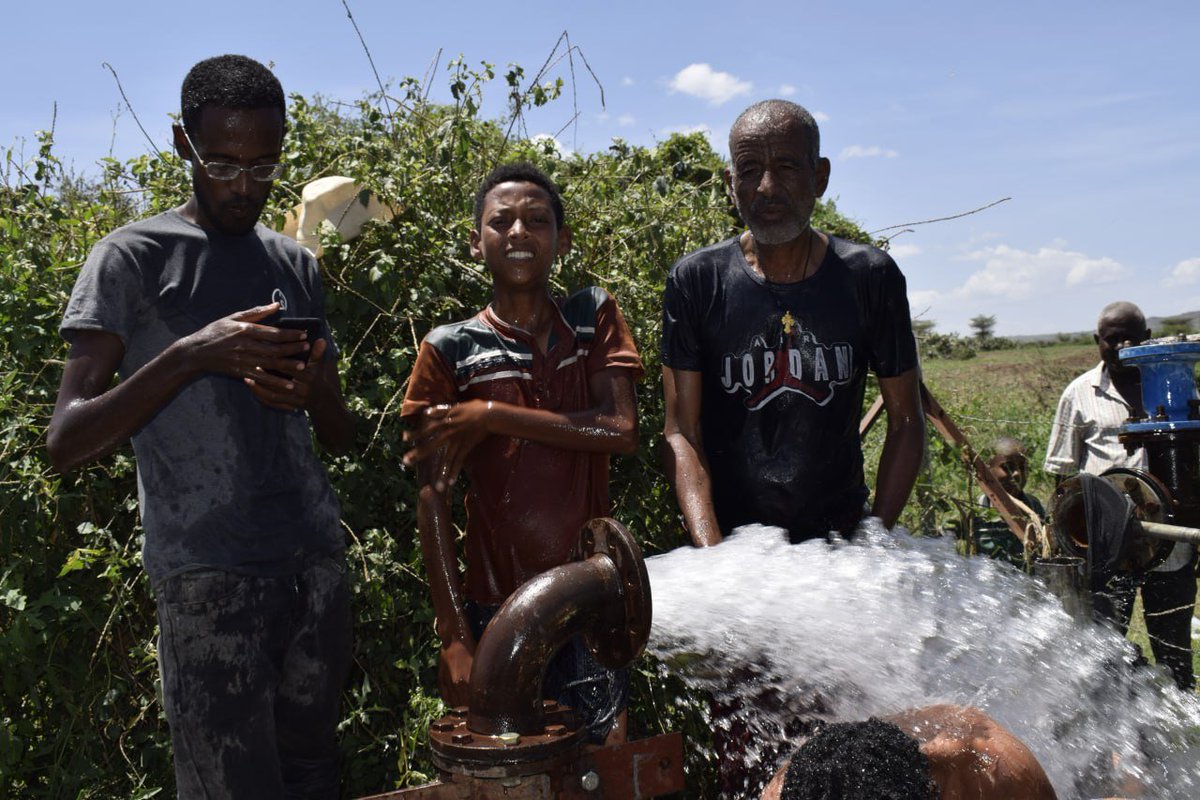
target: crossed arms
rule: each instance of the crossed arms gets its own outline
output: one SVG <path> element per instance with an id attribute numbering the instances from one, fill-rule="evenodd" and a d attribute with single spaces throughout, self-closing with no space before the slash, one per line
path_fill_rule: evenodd
<path id="1" fill-rule="evenodd" d="M 416 419 L 417 429 L 410 437 L 413 447 L 405 456 L 405 464 L 418 464 L 420 486 L 418 516 L 423 558 L 427 570 L 442 648 L 439 666 L 439 684 L 443 698 L 452 705 L 465 705 L 475 643 L 464 609 L 464 598 L 451 519 L 449 491 L 472 449 L 488 435 L 521 438 L 571 450 L 617 454 L 631 453 L 637 449 L 638 433 L 633 370 L 622 367 L 609 367 L 593 373 L 588 380 L 591 407 L 582 410 L 563 413 L 477 399 L 425 408 Z"/>

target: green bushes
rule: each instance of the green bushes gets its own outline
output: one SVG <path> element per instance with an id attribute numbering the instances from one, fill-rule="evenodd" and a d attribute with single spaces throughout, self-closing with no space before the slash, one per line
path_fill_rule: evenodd
<path id="1" fill-rule="evenodd" d="M 423 742 L 427 721 L 441 709 L 433 693 L 434 655 L 431 615 L 416 541 L 413 480 L 399 466 L 404 446 L 397 411 L 418 341 L 431 325 L 466 315 L 487 302 L 487 277 L 466 255 L 470 197 L 483 174 L 499 160 L 531 156 L 563 183 L 578 230 L 576 253 L 563 266 L 560 283 L 600 282 L 619 294 L 651 362 L 657 321 L 654 297 L 672 255 L 724 233 L 730 224 L 713 178 L 721 164 L 701 138 L 673 140 L 659 152 L 619 145 L 599 156 L 562 161 L 535 144 L 505 142 L 502 127 L 475 117 L 490 67 L 474 73 L 458 61 L 451 66 L 456 105 L 443 108 L 423 103 L 414 83 L 403 84 L 400 110 L 389 116 L 365 101 L 347 109 L 294 97 L 284 179 L 268 213 L 279 221 L 303 182 L 327 173 L 353 176 L 399 209 L 397 217 L 350 243 L 329 242 L 323 268 L 329 291 L 329 319 L 344 352 L 341 365 L 348 401 L 361 418 L 359 451 L 328 463 L 342 503 L 355 580 L 357 670 L 347 691 L 342 731 L 353 777 L 348 790 L 359 794 L 425 778 L 430 769 Z M 53 475 L 44 453 L 44 437 L 66 351 L 56 329 L 79 266 L 100 236 L 135 217 L 179 205 L 187 196 L 187 172 L 170 153 L 104 164 L 93 182 L 75 180 L 56 162 L 50 135 L 42 135 L 36 156 L 26 165 L 8 152 L 0 192 L 0 536 L 0 797 L 139 797 L 171 789 L 169 740 L 156 693 L 153 607 L 140 564 L 134 469 L 128 448 L 75 476 Z M 666 494 L 653 480 L 652 434 L 640 455 L 617 466 L 618 511 L 652 548 L 674 545 Z M 642 392 L 647 434 L 656 426 L 657 388 Z M 532 102 L 547 102 L 555 92 L 543 90 Z"/>
<path id="2" fill-rule="evenodd" d="M 616 460 L 613 472 L 614 514 L 629 526 L 650 554 L 685 543 L 672 498 L 657 465 L 662 416 L 658 354 L 659 298 L 668 267 L 679 255 L 732 234 L 738 228 L 724 197 L 720 159 L 701 135 L 673 136 L 653 149 L 616 141 L 604 152 L 562 159 L 548 143 L 505 140 L 506 125 L 476 115 L 492 68 L 473 71 L 460 60 L 449 65 L 454 106 L 426 104 L 415 81 L 404 82 L 386 112 L 367 101 L 347 106 L 293 96 L 285 159 L 288 169 L 266 214 L 278 224 L 306 181 L 331 174 L 351 176 L 398 210 L 391 222 L 371 225 L 354 241 L 327 240 L 322 261 L 330 325 L 342 349 L 341 370 L 349 404 L 361 419 L 355 453 L 326 461 L 343 507 L 354 584 L 356 667 L 345 697 L 341 732 L 349 765 L 347 792 L 360 794 L 423 781 L 431 771 L 423 734 L 441 708 L 435 691 L 435 639 L 415 527 L 415 483 L 399 464 L 404 448 L 398 410 L 418 343 L 430 327 L 474 312 L 488 301 L 488 276 L 467 255 L 471 199 L 480 179 L 495 163 L 522 158 L 534 160 L 562 185 L 576 244 L 554 280 L 561 289 L 599 283 L 618 296 L 645 361 L 648 375 L 639 392 L 642 444 L 636 456 Z M 55 159 L 50 135 L 42 135 L 35 159 L 24 165 L 9 151 L 0 190 L 0 512 L 0 797 L 147 797 L 171 790 L 169 738 L 157 697 L 153 606 L 141 566 L 134 465 L 128 448 L 75 475 L 53 475 L 43 450 L 65 351 L 56 329 L 79 266 L 99 237 L 133 218 L 171 208 L 186 200 L 189 179 L 183 165 L 170 153 L 102 163 L 102 174 L 90 181 L 75 180 Z M 679 726 L 703 740 L 698 706 L 645 668 L 636 687 L 635 728 Z M 554 100 L 556 84 L 522 89 L 519 68 L 504 76 L 514 114 Z M 818 209 L 818 226 L 862 240 L 866 235 L 828 203 Z M 694 792 L 705 792 L 703 760 L 692 765 Z"/>

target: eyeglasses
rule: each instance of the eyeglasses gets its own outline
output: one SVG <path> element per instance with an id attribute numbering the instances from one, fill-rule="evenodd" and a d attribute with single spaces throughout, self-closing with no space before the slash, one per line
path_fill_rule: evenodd
<path id="1" fill-rule="evenodd" d="M 208 161 L 201 160 L 196 147 L 188 134 L 185 126 L 181 124 L 180 127 L 199 166 L 203 168 L 209 178 L 220 181 L 232 181 L 239 177 L 242 172 L 247 172 L 253 180 L 260 182 L 268 182 L 276 180 L 282 176 L 284 169 L 283 164 L 263 164 L 245 167 L 226 162 Z"/>

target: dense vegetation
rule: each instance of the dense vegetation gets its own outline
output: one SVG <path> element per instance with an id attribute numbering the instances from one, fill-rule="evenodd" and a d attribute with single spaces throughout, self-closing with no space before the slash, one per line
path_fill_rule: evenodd
<path id="1" fill-rule="evenodd" d="M 349 404 L 360 418 L 358 448 L 349 456 L 326 460 L 342 505 L 354 581 L 356 666 L 345 696 L 342 732 L 351 795 L 420 782 L 431 774 L 424 736 L 429 720 L 441 712 L 434 681 L 436 652 L 430 608 L 415 533 L 415 484 L 399 465 L 404 446 L 398 408 L 419 340 L 431 326 L 468 315 L 487 301 L 487 276 L 467 255 L 471 197 L 481 177 L 498 162 L 529 157 L 563 185 L 576 245 L 554 278 L 561 289 L 600 283 L 618 296 L 646 362 L 647 378 L 639 392 L 642 444 L 637 455 L 614 462 L 614 515 L 628 525 L 649 553 L 677 547 L 686 541 L 657 463 L 662 415 L 658 363 L 659 296 L 668 267 L 677 256 L 730 235 L 737 227 L 720 182 L 722 162 L 702 135 L 675 135 L 651 149 L 616 141 L 604 152 L 563 157 L 551 143 L 507 138 L 510 123 L 531 107 L 554 102 L 562 85 L 528 82 L 517 67 L 501 78 L 512 116 L 500 121 L 482 119 L 478 108 L 494 71 L 450 63 L 451 105 L 432 105 L 416 81 L 402 82 L 388 103 L 364 101 L 349 106 L 293 96 L 285 159 L 288 167 L 267 213 L 278 224 L 306 181 L 325 175 L 349 175 L 396 209 L 396 216 L 349 243 L 328 239 L 321 265 L 329 299 L 328 317 L 342 352 L 340 367 Z M 59 477 L 48 467 L 43 441 L 65 353 L 56 328 L 80 264 L 99 237 L 126 221 L 178 205 L 187 197 L 187 172 L 169 152 L 101 164 L 102 174 L 84 182 L 66 173 L 54 156 L 52 135 L 42 133 L 36 155 L 25 164 L 9 151 L 0 184 L 0 610 L 0 797 L 146 797 L 171 792 L 169 738 L 157 698 L 153 606 L 142 570 L 134 466 L 128 447 L 79 474 Z M 635 685 L 635 733 L 680 726 L 702 739 L 701 707 L 647 664 Z M 914 528 L 932 527 L 920 508 L 956 509 L 975 494 L 952 451 L 937 446 L 920 497 L 904 520 Z M 858 240 L 867 236 L 829 203 L 819 206 L 817 226 Z M 1053 399 L 1042 389 L 1037 403 L 1011 412 L 1045 421 L 1031 445 L 1043 443 Z M 693 791 L 704 794 L 708 767 L 698 750 L 690 765 Z M 953 411 L 957 396 L 941 398 Z"/>

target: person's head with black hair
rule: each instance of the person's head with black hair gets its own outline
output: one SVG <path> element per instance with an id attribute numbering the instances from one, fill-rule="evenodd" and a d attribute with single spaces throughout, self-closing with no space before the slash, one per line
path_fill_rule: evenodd
<path id="1" fill-rule="evenodd" d="M 475 199 L 475 226 L 470 235 L 471 255 L 485 264 L 492 276 L 493 304 L 501 297 L 546 293 L 554 261 L 569 252 L 571 245 L 571 228 L 565 222 L 561 196 L 555 184 L 538 168 L 526 162 L 504 164 L 491 171 L 481 184 Z"/>
<path id="2" fill-rule="evenodd" d="M 192 164 L 192 198 L 179 210 L 182 217 L 207 229 L 230 235 L 246 235 L 255 228 L 267 202 L 273 182 L 283 174 L 283 139 L 286 128 L 286 108 L 281 84 L 265 66 L 243 55 L 222 55 L 199 62 L 187 73 L 181 91 L 181 123 L 173 126 L 175 152 Z"/>
<path id="3" fill-rule="evenodd" d="M 565 212 L 559 189 L 546 174 L 530 162 L 514 162 L 501 165 L 493 169 L 483 180 L 475 196 L 473 213 L 476 230 L 480 230 L 487 195 L 497 186 L 506 183 L 529 183 L 540 187 L 546 194 L 554 215 L 557 229 L 562 229 L 565 224 Z"/>
<path id="4" fill-rule="evenodd" d="M 867 721 L 829 724 L 805 742 L 792 757 L 780 794 L 780 800 L 938 800 L 940 793 L 930 774 L 930 761 L 920 750 L 918 742 L 893 724 L 872 718 Z"/>
<path id="5" fill-rule="evenodd" d="M 281 121 L 286 119 L 286 102 L 280 82 L 268 68 L 255 60 L 241 55 L 227 54 L 202 60 L 193 66 L 184 79 L 181 90 L 181 120 L 188 134 L 194 138 L 198 135 L 199 120 L 202 110 L 207 107 L 216 107 L 233 110 L 247 110 L 273 108 L 278 110 Z"/>

